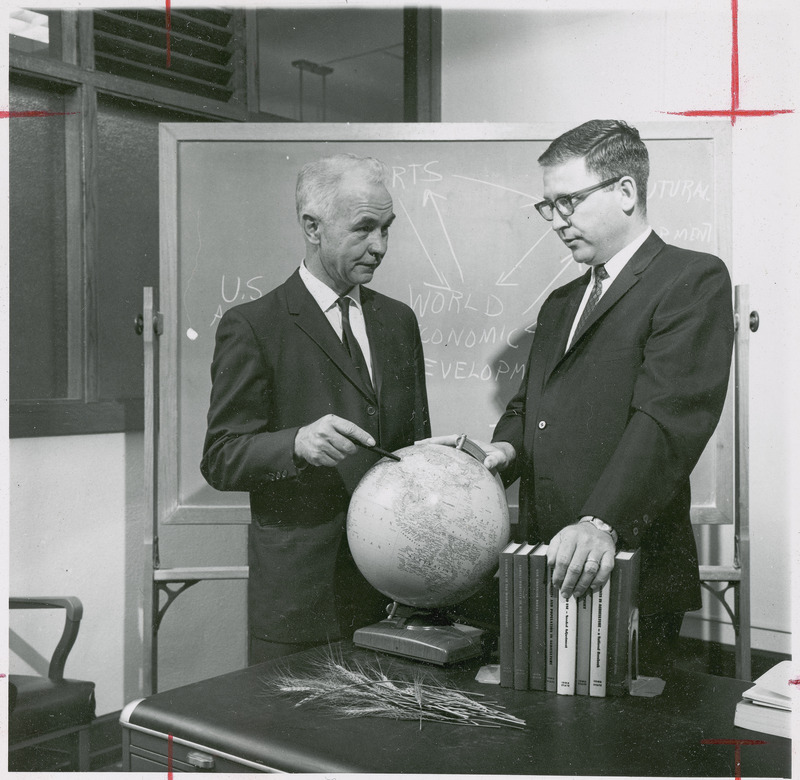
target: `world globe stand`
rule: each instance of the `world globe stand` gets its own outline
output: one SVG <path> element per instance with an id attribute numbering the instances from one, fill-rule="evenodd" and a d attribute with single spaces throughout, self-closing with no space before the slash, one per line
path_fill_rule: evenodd
<path id="1" fill-rule="evenodd" d="M 406 606 L 395 601 L 387 608 L 388 614 L 387 618 L 375 624 L 355 630 L 353 641 L 356 646 L 444 666 L 482 655 L 483 651 L 482 638 L 484 630 L 454 622 L 441 610 Z"/>
<path id="2" fill-rule="evenodd" d="M 353 559 L 368 583 L 392 601 L 386 619 L 355 631 L 353 639 L 355 646 L 440 665 L 451 664 L 484 654 L 483 629 L 452 620 L 448 614 L 484 587 L 498 571 L 500 551 L 506 546 L 510 532 L 508 507 L 502 482 L 484 466 L 485 452 L 463 434 L 453 446 L 423 442 L 394 451 L 394 458 L 383 458 L 369 469 L 353 492 L 348 510 L 347 537 Z"/>

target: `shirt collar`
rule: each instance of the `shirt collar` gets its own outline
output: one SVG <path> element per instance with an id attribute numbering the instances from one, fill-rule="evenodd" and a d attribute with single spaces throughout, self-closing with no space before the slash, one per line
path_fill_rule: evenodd
<path id="1" fill-rule="evenodd" d="M 304 284 L 324 313 L 335 306 L 337 301 L 340 296 L 327 285 L 312 274 L 306 266 L 305 261 L 303 261 L 299 268 L 300 277 Z M 347 293 L 347 297 L 351 298 L 360 308 L 360 286 L 356 285 Z"/>
<path id="2" fill-rule="evenodd" d="M 643 244 L 649 236 L 652 229 L 648 226 L 641 234 L 630 243 L 624 247 L 604 264 L 605 268 L 609 275 L 609 280 L 612 281 L 622 270 L 636 252 Z"/>

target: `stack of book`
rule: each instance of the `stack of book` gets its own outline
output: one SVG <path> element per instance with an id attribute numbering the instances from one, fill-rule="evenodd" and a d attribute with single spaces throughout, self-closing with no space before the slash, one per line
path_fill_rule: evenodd
<path id="1" fill-rule="evenodd" d="M 740 727 L 787 738 L 792 738 L 792 698 L 789 693 L 790 687 L 791 661 L 783 661 L 755 680 L 754 686 L 743 693 L 742 700 L 736 705 L 734 725 Z"/>
<path id="2" fill-rule="evenodd" d="M 502 686 L 523 690 L 545 690 L 564 695 L 588 695 L 592 696 L 621 695 L 628 692 L 637 670 L 639 551 L 617 553 L 611 578 L 602 589 L 587 593 L 579 599 L 563 597 L 552 585 L 552 572 L 547 565 L 547 545 L 510 543 L 502 552 L 500 558 L 500 682 Z"/>

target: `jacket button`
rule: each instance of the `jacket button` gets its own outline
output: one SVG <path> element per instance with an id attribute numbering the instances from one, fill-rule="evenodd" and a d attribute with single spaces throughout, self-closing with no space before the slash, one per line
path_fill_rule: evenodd
<path id="1" fill-rule="evenodd" d="M 538 428 L 540 429 L 544 429 L 545 428 L 547 424 L 546 421 L 542 420 L 540 420 L 538 424 Z"/>
<path id="2" fill-rule="evenodd" d="M 642 519 L 645 524 L 649 524 L 650 520 L 650 519 L 649 515 L 645 514 Z"/>
<path id="3" fill-rule="evenodd" d="M 633 534 L 636 535 L 640 534 L 639 533 L 639 531 L 638 527 L 635 527 L 633 530 Z"/>
<path id="4" fill-rule="evenodd" d="M 367 414 L 371 416 L 375 415 L 376 411 L 375 407 L 371 405 L 368 405 L 366 409 Z"/>
<path id="5" fill-rule="evenodd" d="M 286 477 L 288 476 L 288 472 L 287 470 L 283 470 L 281 474 L 281 476 L 285 478 Z"/>

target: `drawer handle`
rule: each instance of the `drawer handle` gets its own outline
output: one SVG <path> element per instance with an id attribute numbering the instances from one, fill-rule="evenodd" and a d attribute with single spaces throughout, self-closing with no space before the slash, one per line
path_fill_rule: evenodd
<path id="1" fill-rule="evenodd" d="M 214 769 L 215 764 L 214 757 L 199 751 L 192 751 L 187 754 L 187 762 L 191 765 L 201 770 L 209 771 Z"/>

